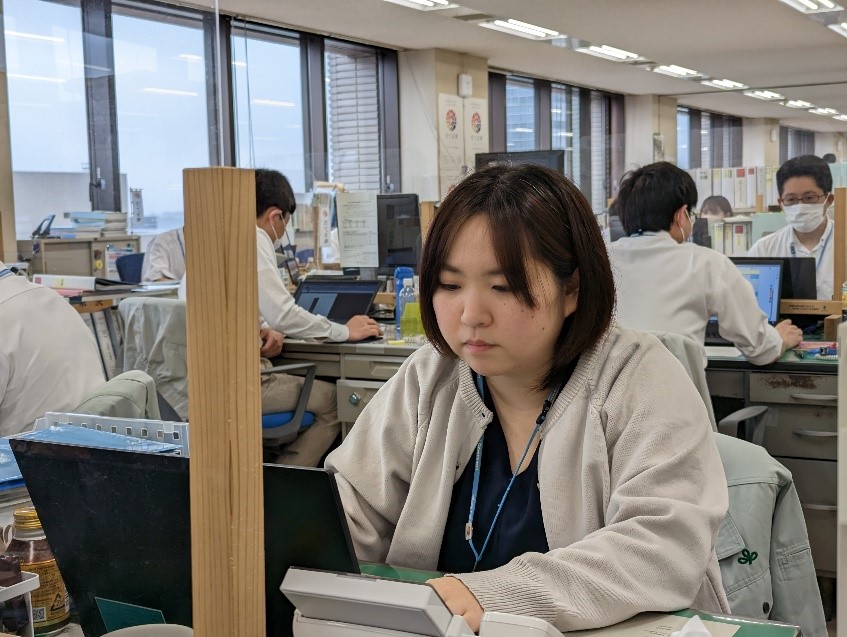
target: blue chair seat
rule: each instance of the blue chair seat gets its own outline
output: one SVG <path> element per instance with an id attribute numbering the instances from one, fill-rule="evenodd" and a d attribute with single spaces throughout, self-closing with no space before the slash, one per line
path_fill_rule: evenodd
<path id="1" fill-rule="evenodd" d="M 282 426 L 290 422 L 293 418 L 295 412 L 292 411 L 263 415 L 261 420 L 262 424 L 262 429 L 271 429 Z M 304 430 L 314 423 L 315 417 L 312 412 L 305 412 L 302 419 L 300 430 Z"/>

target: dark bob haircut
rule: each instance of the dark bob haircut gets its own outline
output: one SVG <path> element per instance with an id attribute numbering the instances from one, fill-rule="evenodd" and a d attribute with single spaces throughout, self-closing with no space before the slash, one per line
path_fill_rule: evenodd
<path id="1" fill-rule="evenodd" d="M 442 202 L 427 235 L 420 264 L 420 298 L 422 319 L 427 337 L 443 356 L 456 357 L 439 330 L 433 302 L 441 273 L 458 232 L 472 217 L 481 216 L 487 221 L 498 263 L 511 289 L 524 305 L 533 309 L 537 304 L 527 272 L 527 259 L 533 258 L 548 267 L 563 286 L 578 268 L 580 282 L 577 308 L 566 320 L 555 343 L 551 368 L 541 382 L 544 389 L 549 389 L 563 378 L 569 365 L 597 342 L 610 325 L 615 301 L 615 288 L 606 248 L 590 205 L 580 190 L 561 173 L 536 165 L 495 165 L 475 173 L 463 180 Z"/>
<path id="2" fill-rule="evenodd" d="M 276 207 L 288 214 L 292 214 L 296 209 L 296 203 L 292 187 L 284 175 L 278 171 L 260 168 L 255 170 L 257 219 L 269 208 Z"/>
<path id="3" fill-rule="evenodd" d="M 700 207 L 700 211 L 701 215 L 710 212 L 716 212 L 728 217 L 733 215 L 733 211 L 732 206 L 729 201 L 725 197 L 718 195 L 714 195 L 705 198 Z"/>
<path id="4" fill-rule="evenodd" d="M 693 210 L 697 202 L 697 192 L 694 180 L 687 172 L 668 162 L 657 162 L 628 173 L 622 179 L 616 203 L 625 233 L 629 235 L 643 231 L 651 232 L 668 231 L 672 225 L 674 213 L 682 206 L 687 205 L 689 210 Z"/>
<path id="5" fill-rule="evenodd" d="M 832 192 L 832 173 L 827 163 L 822 159 L 814 155 L 802 155 L 789 160 L 782 164 L 776 174 L 778 193 L 782 195 L 786 181 L 795 177 L 809 177 L 813 179 L 821 190 L 826 194 Z"/>

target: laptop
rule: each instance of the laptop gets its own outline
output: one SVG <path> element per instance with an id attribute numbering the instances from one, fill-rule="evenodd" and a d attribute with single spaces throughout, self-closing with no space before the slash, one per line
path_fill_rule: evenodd
<path id="1" fill-rule="evenodd" d="M 376 294 L 380 288 L 381 282 L 377 280 L 314 280 L 308 278 L 299 284 L 294 298 L 298 306 L 314 314 L 324 316 L 332 321 L 343 324 L 350 320 L 354 316 L 367 314 L 373 303 Z"/>
<path id="2" fill-rule="evenodd" d="M 76 605 L 84 634 L 96 637 L 126 625 L 122 613 L 146 612 L 145 618 L 192 626 L 189 484 L 188 457 L 93 448 L 11 438 L 11 446 L 70 595 Z M 354 573 L 360 573 L 334 476 L 326 470 L 264 464 L 266 617 L 267 635 L 292 636 L 293 605 L 280 593 L 280 584 L 290 566 Z"/>
<path id="3" fill-rule="evenodd" d="M 782 296 L 782 281 L 783 263 L 782 259 L 761 259 L 757 258 L 734 262 L 736 267 L 745 279 L 752 285 L 759 309 L 766 315 L 769 324 L 774 325 L 778 320 L 780 303 Z M 708 322 L 704 341 L 704 345 L 732 345 L 732 343 L 720 336 L 718 318 L 713 316 Z"/>

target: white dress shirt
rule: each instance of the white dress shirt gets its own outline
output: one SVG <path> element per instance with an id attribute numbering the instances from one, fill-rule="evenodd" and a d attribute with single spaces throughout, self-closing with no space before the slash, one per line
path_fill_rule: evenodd
<path id="1" fill-rule="evenodd" d="M 834 225 L 832 221 L 827 218 L 827 226 L 817 245 L 810 251 L 798 240 L 791 226 L 786 226 L 779 230 L 758 240 L 748 252 L 748 256 L 765 258 L 774 257 L 814 257 L 816 261 L 816 276 L 817 296 L 818 300 L 832 300 L 834 283 L 834 244 L 833 235 Z"/>
<path id="2" fill-rule="evenodd" d="M 701 346 L 704 368 L 707 362 L 703 344 L 707 322 L 712 315 L 718 316 L 720 335 L 733 343 L 752 364 L 768 364 L 780 357 L 782 345 L 781 337 L 758 306 L 753 289 L 727 257 L 710 249 L 690 243 L 679 244 L 667 232 L 620 238 L 611 244 L 611 261 L 617 289 L 617 319 L 622 325 L 641 330 L 674 332 L 693 339 Z"/>
<path id="3" fill-rule="evenodd" d="M 68 302 L 52 289 L 29 282 L 23 277 L 7 274 L 0 277 L 0 368 L 0 437 L 16 434 L 30 429 L 35 419 L 50 411 L 66 412 L 74 409 L 105 382 L 98 350 L 91 331 Z M 0 273 L 6 269 L 0 261 Z"/>
<path id="4" fill-rule="evenodd" d="M 142 269 L 142 281 L 157 281 L 164 278 L 176 281 L 182 279 L 185 273 L 186 262 L 184 236 L 184 229 L 180 228 L 160 234 L 153 239 L 145 252 Z"/>

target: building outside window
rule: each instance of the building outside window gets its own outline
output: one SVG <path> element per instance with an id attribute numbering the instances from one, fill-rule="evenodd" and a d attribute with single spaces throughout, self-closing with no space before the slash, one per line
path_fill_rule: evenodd
<path id="1" fill-rule="evenodd" d="M 510 152 L 536 150 L 535 92 L 532 81 L 527 79 L 509 78 L 506 84 L 506 150 Z"/>

